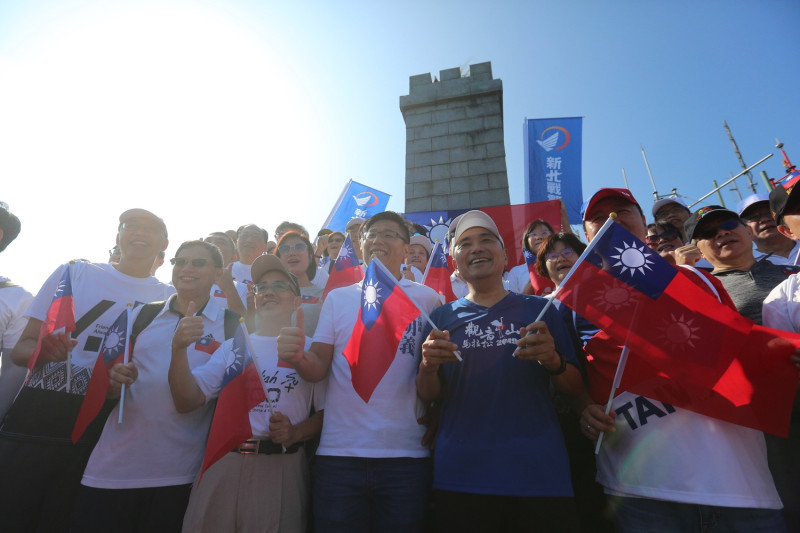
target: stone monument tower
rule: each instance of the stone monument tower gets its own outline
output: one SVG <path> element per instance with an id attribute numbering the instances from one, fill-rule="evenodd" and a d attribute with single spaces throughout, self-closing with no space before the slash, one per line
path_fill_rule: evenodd
<path id="1" fill-rule="evenodd" d="M 502 79 L 493 79 L 490 62 L 470 65 L 468 72 L 463 75 L 458 67 L 440 71 L 438 80 L 429 73 L 410 77 L 409 94 L 400 98 L 400 107 L 407 127 L 406 160 L 406 192 L 405 211 L 410 212 L 487 207 L 510 204 L 505 157 L 503 123 Z"/>

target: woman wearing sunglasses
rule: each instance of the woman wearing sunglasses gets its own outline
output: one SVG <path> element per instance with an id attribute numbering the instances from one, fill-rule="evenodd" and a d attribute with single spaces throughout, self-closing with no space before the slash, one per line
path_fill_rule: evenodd
<path id="1" fill-rule="evenodd" d="M 702 255 L 695 245 L 686 246 L 682 240 L 682 236 L 678 229 L 669 222 L 658 222 L 647 225 L 647 234 L 645 244 L 652 250 L 656 252 L 669 263 L 673 265 L 686 265 L 695 266 L 698 261 L 702 259 Z M 696 266 L 704 267 L 708 266 L 704 263 Z"/>
<path id="2" fill-rule="evenodd" d="M 275 254 L 286 266 L 287 270 L 297 278 L 300 289 L 305 318 L 305 332 L 307 336 L 313 336 L 320 313 L 323 288 L 313 283 L 314 278 L 318 274 L 316 262 L 313 253 L 313 248 L 308 238 L 294 231 L 283 234 L 277 244 Z"/>

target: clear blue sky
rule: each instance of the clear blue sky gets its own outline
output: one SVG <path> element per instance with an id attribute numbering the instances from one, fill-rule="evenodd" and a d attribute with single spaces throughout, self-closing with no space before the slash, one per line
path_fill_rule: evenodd
<path id="1" fill-rule="evenodd" d="M 777 154 L 760 168 L 776 178 L 783 172 L 773 138 L 783 141 L 790 156 L 800 163 L 800 107 L 797 103 L 800 2 L 618 2 L 449 2 L 383 2 L 150 1 L 123 3 L 82 0 L 13 0 L 0 3 L 0 174 L 3 184 L 0 196 L 23 221 L 23 233 L 0 257 L 0 271 L 35 291 L 54 266 L 75 256 L 102 261 L 113 243 L 118 213 L 138 205 L 163 215 L 171 231 L 170 255 L 181 241 L 253 221 L 272 231 L 281 220 L 294 219 L 316 231 L 347 180 L 352 178 L 392 194 L 389 209 L 404 210 L 405 127 L 397 103 L 413 75 L 491 60 L 494 77 L 503 80 L 506 153 L 512 203 L 523 202 L 523 118 L 583 116 L 583 170 L 585 195 L 601 186 L 623 186 L 621 168 L 625 167 L 632 190 L 647 211 L 652 203 L 651 189 L 639 148 L 644 145 L 660 193 L 675 188 L 691 202 L 740 169 L 721 122 L 727 120 L 749 165 L 771 152 Z M 733 206 L 738 198 L 726 191 L 724 201 Z"/>

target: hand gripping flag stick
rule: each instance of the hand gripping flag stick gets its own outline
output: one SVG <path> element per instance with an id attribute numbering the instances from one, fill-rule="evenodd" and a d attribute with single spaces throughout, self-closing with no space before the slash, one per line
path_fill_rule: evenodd
<path id="1" fill-rule="evenodd" d="M 399 290 L 408 298 L 419 311 L 421 316 L 430 324 L 432 328 L 439 329 L 432 321 L 428 314 L 405 292 L 399 283 L 395 284 Z M 394 280 L 394 275 L 385 267 L 379 259 L 375 258 L 374 257 L 373 261 L 377 261 L 378 268 L 380 268 L 389 276 Z M 455 355 L 459 362 L 463 361 L 462 357 L 458 353 L 457 351 L 453 351 L 454 356 Z"/>
<path id="2" fill-rule="evenodd" d="M 613 223 L 617 215 L 612 212 L 607 220 L 572 267 L 565 277 L 552 294 L 552 296 L 537 317 L 535 321 L 540 321 L 563 287 L 579 265 L 590 255 L 599 239 Z M 629 350 L 627 346 L 623 346 L 623 348 L 617 368 L 608 401 L 604 409 L 605 415 L 609 413 L 627 361 Z M 594 454 L 598 454 L 604 436 L 604 432 L 600 432 L 596 445 Z"/>

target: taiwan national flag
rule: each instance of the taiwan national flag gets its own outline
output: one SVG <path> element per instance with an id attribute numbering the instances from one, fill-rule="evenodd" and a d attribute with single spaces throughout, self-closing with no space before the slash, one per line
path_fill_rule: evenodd
<path id="1" fill-rule="evenodd" d="M 540 275 L 536 269 L 537 256 L 528 251 L 526 248 L 523 248 L 523 253 L 529 273 L 530 282 L 535 295 L 545 295 L 551 293 L 555 285 L 551 280 Z"/>
<path id="2" fill-rule="evenodd" d="M 41 350 L 42 341 L 44 337 L 54 332 L 63 328 L 63 332 L 68 334 L 75 331 L 76 327 L 71 280 L 71 275 L 72 263 L 66 265 L 67 266 L 58 284 L 52 301 L 48 310 L 46 318 L 41 327 L 37 344 L 28 364 L 29 371 L 32 371 L 35 366 Z"/>
<path id="3" fill-rule="evenodd" d="M 399 286 L 394 276 L 381 264 L 379 259 L 373 259 L 370 263 L 363 282 L 360 311 L 351 336 L 343 352 L 350 366 L 353 386 L 357 394 L 367 403 L 374 391 L 393 362 L 401 339 L 408 326 L 420 315 L 420 311 L 413 302 Z"/>
<path id="4" fill-rule="evenodd" d="M 129 330 L 131 307 L 127 306 L 107 331 L 102 342 L 91 376 L 72 434 L 73 443 L 77 442 L 101 410 L 104 404 L 109 386 L 108 372 L 115 364 L 123 362 L 126 351 L 129 347 L 128 339 L 130 334 Z"/>
<path id="5" fill-rule="evenodd" d="M 350 236 L 348 234 L 333 265 L 324 289 L 323 300 L 331 290 L 342 287 L 351 285 L 360 281 L 363 279 L 363 272 L 353 246 Z"/>
<path id="6" fill-rule="evenodd" d="M 210 430 L 201 472 L 201 475 L 214 463 L 241 443 L 252 437 L 252 431 L 249 415 L 251 409 L 266 399 L 264 389 L 252 358 L 246 331 L 243 324 L 234 335 L 222 384 Z"/>
<path id="7" fill-rule="evenodd" d="M 195 343 L 195 349 L 209 354 L 213 354 L 220 345 L 221 347 L 221 343 L 217 341 L 212 337 L 214 336 L 210 333 L 203 337 Z"/>
<path id="8" fill-rule="evenodd" d="M 798 383 L 798 370 L 789 358 L 800 345 L 800 335 L 758 326 L 698 287 L 683 270 L 670 265 L 621 226 L 609 220 L 588 246 L 554 295 L 584 318 L 588 319 L 619 344 L 629 347 L 630 353 L 619 388 L 712 417 L 781 436 L 787 436 L 793 401 Z M 605 380 L 611 384 L 616 362 L 602 361 L 610 354 L 592 353 L 598 360 L 590 362 L 589 373 L 600 372 L 594 382 Z M 603 403 L 608 392 L 592 388 L 592 396 Z"/>
<path id="9" fill-rule="evenodd" d="M 451 273 L 448 267 L 447 260 L 442 244 L 437 241 L 434 245 L 423 279 L 422 284 L 426 285 L 444 297 L 445 303 L 453 301 L 457 299 L 453 292 L 450 277 Z"/>

